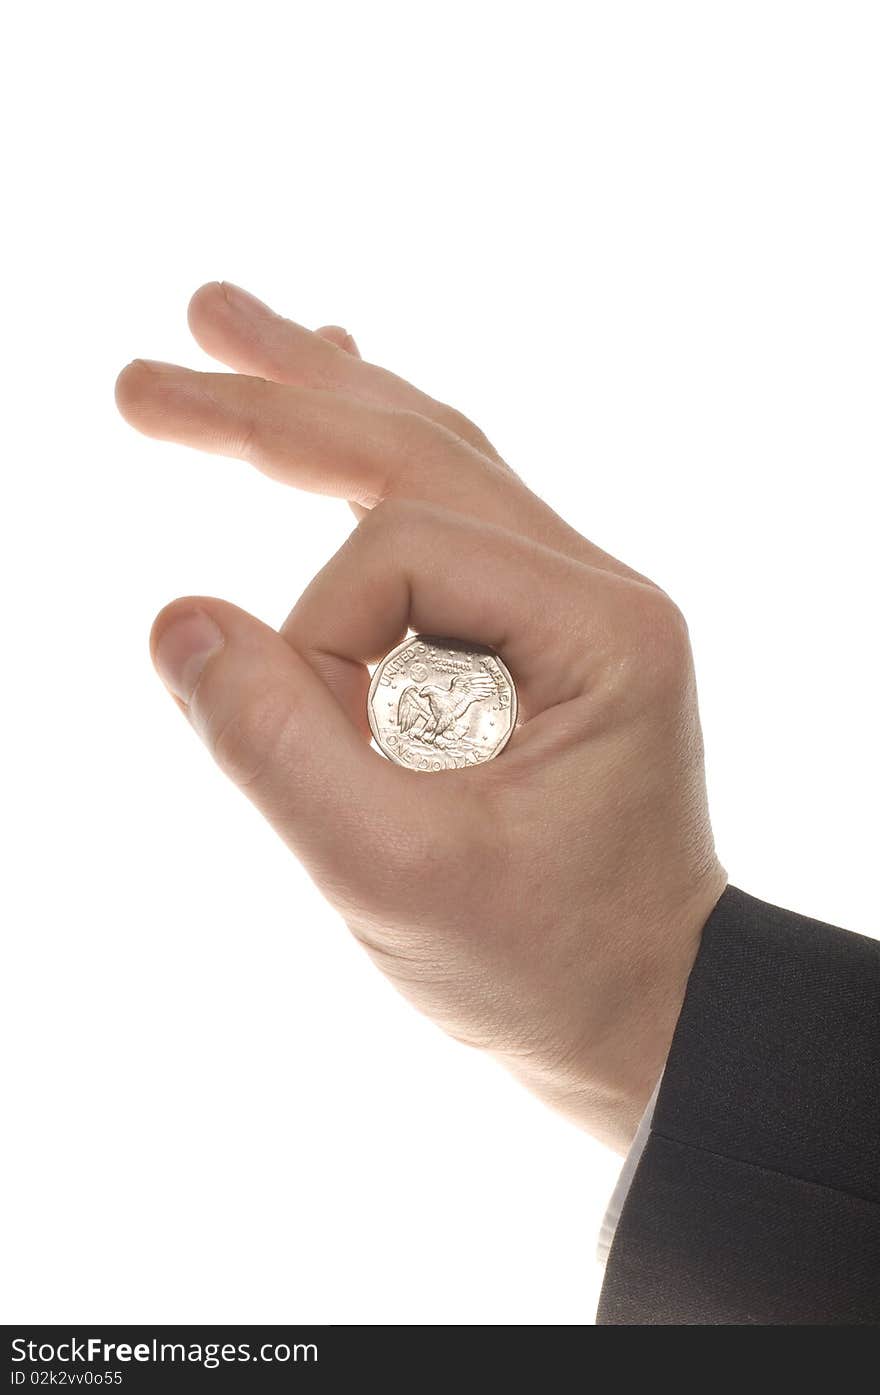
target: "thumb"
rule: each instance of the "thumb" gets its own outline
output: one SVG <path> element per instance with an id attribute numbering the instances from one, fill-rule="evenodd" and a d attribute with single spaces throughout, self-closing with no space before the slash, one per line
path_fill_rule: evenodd
<path id="1" fill-rule="evenodd" d="M 377 842 L 387 838 L 387 824 L 399 802 L 398 770 L 372 750 L 320 678 L 281 635 L 241 609 L 215 598 L 192 597 L 174 601 L 157 616 L 151 635 L 151 654 L 160 676 L 225 773 L 247 794 L 335 901 L 350 883 L 358 890 L 382 858 Z"/>

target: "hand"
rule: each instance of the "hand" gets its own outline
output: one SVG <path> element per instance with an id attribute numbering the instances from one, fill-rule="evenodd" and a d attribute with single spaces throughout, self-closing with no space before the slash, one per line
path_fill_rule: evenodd
<path id="1" fill-rule="evenodd" d="M 452 1035 L 492 1053 L 551 1104 L 567 1112 L 612 1146 L 626 1148 L 665 1060 L 702 928 L 727 880 L 715 854 L 706 801 L 700 728 L 690 648 L 684 619 L 665 592 L 579 535 L 522 484 L 471 421 L 381 369 L 362 361 L 343 330 L 308 332 L 235 287 L 213 283 L 198 291 L 190 306 L 190 327 L 203 348 L 238 372 L 212 375 L 136 361 L 119 376 L 116 398 L 126 419 L 146 434 L 241 458 L 286 483 L 349 499 L 361 518 L 348 541 L 308 587 L 279 633 L 227 602 L 205 598 L 178 599 L 159 614 L 152 635 L 153 658 L 170 691 L 224 769 L 262 810 L 393 984 Z M 517 681 L 521 723 L 500 758 L 465 770 L 421 774 L 390 763 L 370 747 L 365 707 L 370 664 L 403 639 L 408 628 L 488 644 L 501 654 Z"/>

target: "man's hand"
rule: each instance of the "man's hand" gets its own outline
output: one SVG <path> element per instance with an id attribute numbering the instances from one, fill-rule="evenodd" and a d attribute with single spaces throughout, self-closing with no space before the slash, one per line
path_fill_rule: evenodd
<path id="1" fill-rule="evenodd" d="M 212 282 L 195 294 L 189 322 L 199 344 L 237 373 L 208 374 L 136 360 L 118 378 L 117 400 L 126 420 L 147 434 L 244 459 L 285 483 L 349 499 L 362 521 L 302 596 L 279 633 L 227 602 L 206 598 L 179 599 L 160 612 L 151 645 L 159 673 L 222 767 L 262 810 L 393 984 L 451 1035 L 491 1052 L 537 1092 L 613 1146 L 626 1148 L 663 1065 L 703 926 L 727 880 L 714 849 L 706 802 L 700 729 L 690 648 L 684 618 L 664 592 L 575 532 L 520 482 L 472 422 L 386 371 L 362 361 L 344 330 L 306 331 L 235 287 Z M 408 628 L 490 645 L 501 654 L 517 681 L 521 723 L 500 759 L 463 770 L 421 774 L 393 764 L 371 749 L 365 708 L 370 664 L 403 639 Z"/>

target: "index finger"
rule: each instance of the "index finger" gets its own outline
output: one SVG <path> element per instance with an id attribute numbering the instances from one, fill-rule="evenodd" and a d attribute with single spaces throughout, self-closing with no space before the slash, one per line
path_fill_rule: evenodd
<path id="1" fill-rule="evenodd" d="M 316 669 L 362 730 L 367 664 L 378 660 L 405 637 L 407 629 L 487 645 L 498 652 L 513 674 L 525 718 L 582 695 L 619 644 L 621 607 L 637 584 L 575 561 L 520 535 L 439 508 L 394 501 L 377 506 L 308 587 L 281 630 L 285 638 Z"/>

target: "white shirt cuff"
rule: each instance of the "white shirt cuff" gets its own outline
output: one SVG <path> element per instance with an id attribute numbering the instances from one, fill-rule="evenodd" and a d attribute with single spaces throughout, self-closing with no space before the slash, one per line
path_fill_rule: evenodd
<path id="1" fill-rule="evenodd" d="M 605 1213 L 597 1242 L 597 1259 L 602 1266 L 606 1263 L 625 1201 L 634 1175 L 649 1135 L 655 1106 L 662 1079 L 661 1075 L 640 1121 L 632 1144 L 624 1162 L 623 1167 Z"/>

